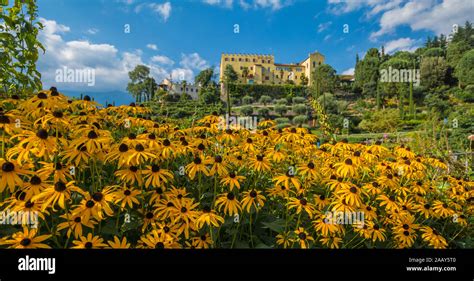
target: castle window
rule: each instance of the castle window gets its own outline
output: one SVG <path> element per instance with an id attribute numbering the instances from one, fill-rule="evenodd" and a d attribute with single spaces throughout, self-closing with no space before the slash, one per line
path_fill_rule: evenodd
<path id="1" fill-rule="evenodd" d="M 265 76 L 265 80 L 269 80 L 269 77 L 267 76 Z"/>
<path id="2" fill-rule="evenodd" d="M 226 58 L 225 57 L 225 61 L 228 61 L 230 59 Z"/>
<path id="3" fill-rule="evenodd" d="M 267 60 L 268 63 L 270 63 L 270 60 Z"/>
<path id="4" fill-rule="evenodd" d="M 274 77 L 279 78 L 279 76 L 277 75 Z"/>
<path id="5" fill-rule="evenodd" d="M 313 67 L 316 67 L 316 63 L 314 61 L 313 63 Z"/>
<path id="6" fill-rule="evenodd" d="M 263 60 L 260 61 L 263 63 L 265 63 L 265 61 Z"/>
<path id="7" fill-rule="evenodd" d="M 256 59 L 253 59 L 253 62 L 256 62 Z"/>
<path id="8" fill-rule="evenodd" d="M 321 65 L 321 62 L 318 62 L 318 65 Z"/>
<path id="9" fill-rule="evenodd" d="M 181 86 L 180 91 L 183 91 L 183 87 L 182 88 Z"/>
<path id="10" fill-rule="evenodd" d="M 253 70 L 253 66 L 249 68 L 251 69 L 249 70 Z"/>
<path id="11" fill-rule="evenodd" d="M 234 61 L 234 58 L 231 58 L 231 61 Z"/>
<path id="12" fill-rule="evenodd" d="M 239 62 L 243 59 L 239 58 Z"/>
<path id="13" fill-rule="evenodd" d="M 246 58 L 245 61 L 248 62 L 248 58 Z"/>
<path id="14" fill-rule="evenodd" d="M 298 77 L 297 74 L 296 76 L 295 74 L 295 81 Z"/>

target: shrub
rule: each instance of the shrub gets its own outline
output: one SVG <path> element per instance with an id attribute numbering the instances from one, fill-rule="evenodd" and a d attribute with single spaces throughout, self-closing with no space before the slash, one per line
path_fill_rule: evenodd
<path id="1" fill-rule="evenodd" d="M 252 97 L 247 95 L 248 96 L 244 96 L 242 99 L 242 104 L 248 105 L 249 104 L 253 103 L 253 99 Z"/>
<path id="2" fill-rule="evenodd" d="M 292 99 L 292 103 L 295 104 L 299 104 L 307 102 L 305 101 L 307 100 L 303 97 L 293 97 Z"/>
<path id="3" fill-rule="evenodd" d="M 400 123 L 400 115 L 398 109 L 386 109 L 378 111 L 369 112 L 359 124 L 359 128 L 366 131 L 373 133 L 378 133 L 387 132 L 387 133 L 396 131 L 398 126 Z"/>
<path id="4" fill-rule="evenodd" d="M 291 124 L 289 123 L 280 123 L 282 124 L 277 124 L 276 127 L 278 129 L 282 129 L 287 127 L 291 127 Z"/>
<path id="5" fill-rule="evenodd" d="M 281 99 L 276 100 L 276 104 L 282 105 L 286 105 L 288 103 L 287 99 L 283 98 Z"/>
<path id="6" fill-rule="evenodd" d="M 241 115 L 245 115 L 248 116 L 253 114 L 253 107 L 251 106 L 242 106 L 240 109 L 240 111 Z"/>
<path id="7" fill-rule="evenodd" d="M 308 121 L 308 117 L 305 115 L 297 115 L 299 116 L 295 116 L 292 121 L 293 121 L 294 124 L 296 124 L 300 125 Z"/>
<path id="8" fill-rule="evenodd" d="M 272 98 L 269 96 L 264 95 L 260 97 L 259 102 L 265 105 L 267 105 L 267 104 L 272 102 Z"/>
<path id="9" fill-rule="evenodd" d="M 301 115 L 305 114 L 307 112 L 307 108 L 305 104 L 297 104 L 293 106 L 293 111 L 298 114 Z"/>
<path id="10" fill-rule="evenodd" d="M 261 116 L 268 116 L 269 112 L 270 112 L 269 108 L 263 107 L 258 109 L 258 114 Z"/>
<path id="11" fill-rule="evenodd" d="M 283 117 L 279 118 L 277 118 L 276 117 L 275 122 L 277 122 L 277 124 L 289 123 L 291 121 L 287 118 Z"/>
<path id="12" fill-rule="evenodd" d="M 279 114 L 281 116 L 282 116 L 287 112 L 287 108 L 286 105 L 278 105 L 276 106 L 275 107 L 275 112 Z"/>

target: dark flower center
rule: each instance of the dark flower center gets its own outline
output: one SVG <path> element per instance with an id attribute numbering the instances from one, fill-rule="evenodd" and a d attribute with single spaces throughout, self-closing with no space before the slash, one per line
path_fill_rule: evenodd
<path id="1" fill-rule="evenodd" d="M 67 188 L 65 183 L 61 182 L 56 182 L 55 185 L 55 191 L 60 192 L 62 192 L 66 190 L 66 188 Z"/>
<path id="2" fill-rule="evenodd" d="M 46 130 L 42 129 L 40 129 L 36 134 L 37 137 L 44 140 L 48 138 L 48 132 Z"/>
<path id="3" fill-rule="evenodd" d="M 47 99 L 47 97 L 46 93 L 42 92 L 41 92 L 37 94 L 37 98 L 42 99 Z"/>
<path id="4" fill-rule="evenodd" d="M 367 211 L 371 211 L 372 210 L 371 206 L 367 206 L 366 209 Z"/>
<path id="5" fill-rule="evenodd" d="M 85 248 L 87 249 L 91 249 L 93 246 L 92 242 L 86 242 L 84 245 Z"/>
<path id="6" fill-rule="evenodd" d="M 263 161 L 263 156 L 261 155 L 257 155 L 256 159 L 258 160 L 256 161 Z"/>
<path id="7" fill-rule="evenodd" d="M 230 200 L 234 200 L 235 199 L 235 195 L 231 192 L 230 191 L 227 195 L 227 199 Z"/>
<path id="8" fill-rule="evenodd" d="M 152 219 L 154 216 L 152 212 L 148 212 L 147 214 L 146 212 L 146 218 L 148 219 Z"/>
<path id="9" fill-rule="evenodd" d="M 351 187 L 350 190 L 351 193 L 357 193 L 357 189 L 355 187 Z"/>
<path id="10" fill-rule="evenodd" d="M 153 140 L 157 139 L 156 138 L 155 134 L 151 133 L 148 135 L 148 139 Z"/>
<path id="11" fill-rule="evenodd" d="M 27 201 L 25 204 L 25 208 L 32 208 L 34 205 L 34 203 L 30 201 Z"/>
<path id="12" fill-rule="evenodd" d="M 429 210 L 431 206 L 430 205 L 430 204 L 426 204 L 425 203 L 424 208 L 428 210 L 428 208 Z"/>
<path id="13" fill-rule="evenodd" d="M 410 235 L 409 231 L 405 230 L 403 233 L 405 236 L 409 236 Z"/>
<path id="14" fill-rule="evenodd" d="M 129 170 L 134 173 L 138 171 L 138 168 L 135 166 L 130 166 Z"/>
<path id="15" fill-rule="evenodd" d="M 164 249 L 165 247 L 163 242 L 159 242 L 155 245 L 155 249 Z"/>
<path id="16" fill-rule="evenodd" d="M 80 223 L 81 221 L 81 217 L 76 217 L 74 220 L 75 223 Z"/>
<path id="17" fill-rule="evenodd" d="M 63 113 L 60 111 L 54 111 L 53 114 L 54 117 L 58 118 L 62 118 L 63 117 Z"/>
<path id="18" fill-rule="evenodd" d="M 30 183 L 33 185 L 37 185 L 41 184 L 42 181 L 40 180 L 42 179 L 35 175 L 30 179 Z"/>
<path id="19" fill-rule="evenodd" d="M 142 144 L 137 144 L 135 148 L 136 151 L 139 152 L 143 152 L 145 149 Z"/>
<path id="20" fill-rule="evenodd" d="M 0 114 L 0 124 L 8 124 L 10 123 L 10 119 L 6 116 L 2 114 Z"/>
<path id="21" fill-rule="evenodd" d="M 123 153 L 128 151 L 128 149 L 129 149 L 127 144 L 122 143 L 119 147 L 119 151 Z"/>
<path id="22" fill-rule="evenodd" d="M 158 172 L 160 171 L 160 167 L 158 165 L 154 164 L 152 166 L 152 171 L 153 173 Z"/>
<path id="23" fill-rule="evenodd" d="M 15 167 L 13 163 L 9 162 L 6 162 L 2 164 L 2 171 L 5 172 L 11 172 L 13 171 Z"/>
<path id="24" fill-rule="evenodd" d="M 307 165 L 307 166 L 309 169 L 313 169 L 315 166 L 313 162 L 309 162 Z"/>
<path id="25" fill-rule="evenodd" d="M 407 224 L 403 224 L 402 228 L 403 226 L 403 229 L 408 230 L 409 229 L 409 225 Z"/>
<path id="26" fill-rule="evenodd" d="M 222 163 L 222 159 L 223 160 L 221 156 L 219 155 L 217 156 L 216 156 L 214 160 L 215 160 L 216 163 Z"/>
<path id="27" fill-rule="evenodd" d="M 131 191 L 127 189 L 127 190 L 124 191 L 124 195 L 129 196 L 131 193 Z"/>
<path id="28" fill-rule="evenodd" d="M 88 133 L 88 136 L 86 136 L 90 139 L 94 139 L 98 138 L 98 136 L 96 132 L 92 130 Z"/>
<path id="29" fill-rule="evenodd" d="M 198 149 L 202 151 L 203 150 L 205 149 L 205 145 L 201 143 L 197 146 Z"/>
<path id="30" fill-rule="evenodd" d="M 166 146 L 170 146 L 171 142 L 167 139 L 166 138 L 163 142 L 163 145 Z"/>
<path id="31" fill-rule="evenodd" d="M 349 158 L 345 160 L 345 164 L 348 165 L 352 165 L 353 164 L 351 158 L 350 160 Z"/>
<path id="32" fill-rule="evenodd" d="M 253 141 L 251 138 L 247 138 L 246 142 L 250 144 L 254 142 Z"/>
<path id="33" fill-rule="evenodd" d="M 395 200 L 395 196 L 391 195 L 389 198 L 390 201 L 394 202 Z"/>
<path id="34" fill-rule="evenodd" d="M 85 205 L 87 208 L 92 208 L 95 204 L 96 203 L 92 200 L 88 200 Z"/>
<path id="35" fill-rule="evenodd" d="M 201 164 L 202 162 L 200 158 L 201 157 L 196 157 L 193 162 L 197 165 Z"/>
<path id="36" fill-rule="evenodd" d="M 101 192 L 96 192 L 92 197 L 94 201 L 99 202 L 103 199 L 104 196 L 103 195 Z"/>
<path id="37" fill-rule="evenodd" d="M 304 232 L 300 232 L 298 235 L 298 236 L 301 240 L 305 240 L 307 236 L 306 235 Z"/>
<path id="38" fill-rule="evenodd" d="M 25 239 L 22 239 L 20 243 L 21 245 L 26 247 L 26 246 L 30 245 L 32 241 L 30 240 L 32 239 L 27 238 L 23 238 Z"/>
<path id="39" fill-rule="evenodd" d="M 182 207 L 181 210 L 182 213 L 186 213 L 187 212 L 187 208 L 186 207 Z"/>
<path id="40" fill-rule="evenodd" d="M 254 190 L 253 190 L 249 193 L 250 197 L 254 198 L 257 197 L 257 192 Z"/>
<path id="41" fill-rule="evenodd" d="M 86 95 L 85 95 L 83 99 L 85 101 L 91 101 L 91 100 L 90 96 Z"/>
<path id="42" fill-rule="evenodd" d="M 303 199 L 300 200 L 300 204 L 304 206 L 305 205 L 307 205 L 307 200 L 303 198 Z"/>
<path id="43" fill-rule="evenodd" d="M 205 213 L 209 213 L 211 210 L 209 206 L 204 206 L 203 209 L 204 214 Z"/>

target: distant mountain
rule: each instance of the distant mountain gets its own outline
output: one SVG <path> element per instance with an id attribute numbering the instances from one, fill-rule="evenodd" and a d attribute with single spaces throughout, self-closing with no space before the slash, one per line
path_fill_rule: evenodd
<path id="1" fill-rule="evenodd" d="M 95 101 L 104 106 L 107 104 L 112 104 L 115 102 L 115 106 L 123 105 L 127 105 L 135 101 L 132 95 L 126 92 L 118 91 L 97 92 L 79 91 L 74 91 L 66 90 L 62 91 L 59 89 L 60 92 L 67 96 L 80 98 L 81 94 L 90 96 Z"/>

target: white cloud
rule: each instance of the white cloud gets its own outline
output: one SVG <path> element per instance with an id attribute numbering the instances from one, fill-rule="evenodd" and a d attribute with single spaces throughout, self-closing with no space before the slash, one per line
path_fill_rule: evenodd
<path id="1" fill-rule="evenodd" d="M 218 6 L 228 7 L 228 8 L 232 7 L 233 1 L 234 0 L 204 0 L 202 1 L 206 4 Z"/>
<path id="2" fill-rule="evenodd" d="M 329 22 L 321 23 L 318 25 L 318 29 L 317 32 L 320 33 L 327 29 L 332 23 L 330 20 Z"/>
<path id="3" fill-rule="evenodd" d="M 329 35 L 326 35 L 323 40 L 326 41 L 327 41 L 333 36 Z"/>
<path id="4" fill-rule="evenodd" d="M 55 85 L 61 89 L 70 90 L 98 91 L 125 90 L 129 81 L 128 72 L 132 70 L 139 64 L 144 65 L 150 68 L 150 72 L 157 82 L 170 75 L 175 79 L 183 78 L 192 83 L 197 72 L 209 66 L 208 62 L 197 53 L 182 54 L 179 67 L 173 68 L 174 61 L 165 55 L 156 55 L 147 60 L 143 60 L 143 53 L 140 49 L 128 52 L 120 52 L 114 45 L 103 43 L 95 43 L 85 40 L 66 40 L 61 36 L 70 31 L 69 27 L 58 23 L 53 20 L 48 20 L 41 18 L 44 28 L 39 34 L 39 39 L 46 48 L 46 53 L 39 56 L 38 67 L 42 75 L 42 80 L 46 87 Z M 95 70 L 95 84 L 93 88 L 81 83 L 55 83 L 56 70 L 64 68 L 83 70 L 87 68 Z"/>
<path id="5" fill-rule="evenodd" d="M 344 70 L 342 73 L 342 75 L 354 75 L 355 69 L 356 68 L 351 68 Z"/>
<path id="6" fill-rule="evenodd" d="M 410 38 L 398 38 L 400 39 L 393 40 L 386 43 L 384 47 L 385 51 L 385 53 L 390 54 L 396 51 L 408 51 L 412 52 L 418 48 L 419 47 L 417 44 L 418 41 Z"/>
<path id="7" fill-rule="evenodd" d="M 99 31 L 99 29 L 95 28 L 91 28 L 86 31 L 88 34 L 94 35 L 98 33 Z"/>
<path id="8" fill-rule="evenodd" d="M 151 61 L 154 62 L 161 64 L 168 65 L 173 65 L 174 63 L 174 61 L 169 58 L 165 56 L 157 55 L 154 56 L 150 58 Z"/>
<path id="9" fill-rule="evenodd" d="M 155 12 L 159 14 L 165 22 L 167 21 L 171 13 L 172 7 L 170 2 L 166 2 L 162 4 L 152 3 L 151 2 L 148 6 Z"/>
<path id="10" fill-rule="evenodd" d="M 152 50 L 153 50 L 157 51 L 158 49 L 157 45 L 155 44 L 150 44 L 152 43 L 148 44 L 147 43 L 146 47 Z"/>
<path id="11" fill-rule="evenodd" d="M 474 21 L 474 2 L 470 0 L 373 0 L 362 1 L 354 0 L 328 0 L 329 7 L 329 11 L 338 14 L 347 13 L 361 9 L 365 9 L 365 15 L 369 18 L 381 14 L 379 21 L 380 28 L 371 34 L 370 39 L 374 40 L 383 35 L 393 33 L 397 27 L 405 25 L 410 27 L 413 31 L 422 30 L 430 30 L 437 34 L 444 33 L 445 35 L 449 34 L 454 24 L 463 25 L 466 20 Z"/>
<path id="12" fill-rule="evenodd" d="M 176 81 L 180 81 L 185 80 L 188 82 L 193 81 L 194 79 L 194 73 L 191 69 L 185 68 L 176 68 L 172 70 L 171 74 L 171 78 Z"/>
<path id="13" fill-rule="evenodd" d="M 257 9 L 261 8 L 265 9 L 268 8 L 274 11 L 290 5 L 294 2 L 290 0 L 240 0 L 237 2 L 240 7 L 246 10 L 252 8 Z M 227 8 L 231 8 L 235 2 L 232 0 L 202 0 L 205 4 L 224 7 Z"/>
<path id="14" fill-rule="evenodd" d="M 200 70 L 202 70 L 208 67 L 209 67 L 209 65 L 206 60 L 202 59 L 199 55 L 198 53 L 193 53 L 191 54 L 182 54 L 180 65 L 187 69 Z"/>

